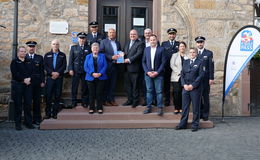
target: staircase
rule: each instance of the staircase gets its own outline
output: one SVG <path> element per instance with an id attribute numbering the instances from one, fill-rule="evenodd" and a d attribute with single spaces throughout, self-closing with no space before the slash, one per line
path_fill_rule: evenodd
<path id="1" fill-rule="evenodd" d="M 75 107 L 77 108 L 71 109 L 63 109 L 58 115 L 58 119 L 47 119 L 42 122 L 39 129 L 77 129 L 100 128 L 173 128 L 179 123 L 180 119 L 180 115 L 173 114 L 174 109 L 172 106 L 164 108 L 164 115 L 161 117 L 157 115 L 157 109 L 153 107 L 153 112 L 145 115 L 142 113 L 146 108 L 142 106 L 138 106 L 137 108 L 131 108 L 131 106 L 105 106 L 103 114 L 94 113 L 96 114 L 89 114 L 87 109 L 80 106 Z M 211 128 L 214 126 L 212 121 L 200 121 L 200 128 Z M 190 113 L 189 118 L 188 125 L 189 129 L 191 127 L 192 113 Z M 118 103 L 121 104 L 126 100 L 123 98 L 117 100 Z"/>

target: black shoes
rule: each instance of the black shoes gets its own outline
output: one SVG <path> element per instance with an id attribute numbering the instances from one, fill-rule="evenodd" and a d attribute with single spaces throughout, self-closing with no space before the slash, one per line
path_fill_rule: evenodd
<path id="1" fill-rule="evenodd" d="M 53 119 L 57 119 L 57 114 L 53 114 L 52 117 Z"/>
<path id="2" fill-rule="evenodd" d="M 187 129 L 187 127 L 183 127 L 177 126 L 173 129 L 178 130 Z"/>
<path id="3" fill-rule="evenodd" d="M 150 108 L 146 108 L 146 110 L 144 110 L 143 114 L 148 114 L 152 112 L 152 109 Z"/>
<path id="4" fill-rule="evenodd" d="M 208 121 L 208 118 L 202 118 L 203 121 Z"/>
<path id="5" fill-rule="evenodd" d="M 133 103 L 132 106 L 132 108 L 136 108 L 138 105 L 138 103 Z"/>
<path id="6" fill-rule="evenodd" d="M 83 103 L 82 105 L 84 108 L 88 108 L 88 104 L 87 103 Z"/>
<path id="7" fill-rule="evenodd" d="M 199 128 L 195 127 L 197 128 L 192 128 L 191 131 L 194 132 L 198 131 Z"/>
<path id="8" fill-rule="evenodd" d="M 128 101 L 127 100 L 124 104 L 123 102 L 123 106 L 127 106 L 132 105 L 132 102 Z"/>
<path id="9" fill-rule="evenodd" d="M 142 105 L 142 106 L 146 106 L 147 104 L 145 101 Z"/>
<path id="10" fill-rule="evenodd" d="M 44 119 L 50 119 L 51 117 L 51 115 L 46 115 L 45 114 Z"/>
<path id="11" fill-rule="evenodd" d="M 162 108 L 158 108 L 157 115 L 159 116 L 163 116 L 163 109 Z"/>
<path id="12" fill-rule="evenodd" d="M 22 130 L 22 129 L 21 125 L 15 125 L 15 129 L 18 131 Z"/>
<path id="13" fill-rule="evenodd" d="M 29 129 L 34 129 L 35 127 L 31 124 L 25 124 L 25 127 Z"/>
<path id="14" fill-rule="evenodd" d="M 40 122 L 37 121 L 33 121 L 33 124 L 38 125 L 40 125 Z"/>
<path id="15" fill-rule="evenodd" d="M 166 102 L 164 103 L 165 107 L 171 106 L 170 105 L 170 103 L 168 102 Z"/>

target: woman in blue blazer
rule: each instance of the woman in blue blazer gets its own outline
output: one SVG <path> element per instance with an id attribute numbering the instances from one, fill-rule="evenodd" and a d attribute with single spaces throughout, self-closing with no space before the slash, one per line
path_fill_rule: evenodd
<path id="1" fill-rule="evenodd" d="M 84 65 L 84 69 L 86 72 L 86 78 L 88 86 L 89 92 L 89 96 L 90 104 L 89 113 L 92 114 L 97 110 L 98 113 L 101 114 L 103 113 L 103 93 L 105 82 L 107 78 L 106 72 L 107 68 L 107 64 L 105 55 L 101 53 L 99 53 L 99 44 L 94 42 L 91 46 L 92 53 L 86 56 L 85 62 Z M 95 108 L 95 100 L 97 101 L 96 106 Z"/>

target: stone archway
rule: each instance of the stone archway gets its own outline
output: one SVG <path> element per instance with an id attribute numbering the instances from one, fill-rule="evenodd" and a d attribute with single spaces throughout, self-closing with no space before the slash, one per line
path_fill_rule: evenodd
<path id="1" fill-rule="evenodd" d="M 188 9 L 184 2 L 180 2 L 176 0 L 172 0 L 170 1 L 166 0 L 162 0 L 162 5 L 161 7 L 163 8 L 161 16 L 162 27 L 161 28 L 162 32 L 161 33 L 161 37 L 162 41 L 167 40 L 167 34 L 166 32 L 168 28 L 173 27 L 177 29 L 178 31 L 178 40 L 182 40 L 186 42 L 188 46 L 192 46 L 193 39 L 196 35 L 197 31 L 195 25 L 194 20 L 188 13 Z"/>

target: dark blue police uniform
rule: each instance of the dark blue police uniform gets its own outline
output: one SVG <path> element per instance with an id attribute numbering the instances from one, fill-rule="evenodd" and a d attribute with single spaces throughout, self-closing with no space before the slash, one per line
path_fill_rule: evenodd
<path id="1" fill-rule="evenodd" d="M 201 108 L 201 118 L 205 120 L 208 120 L 209 114 L 209 107 L 210 109 L 209 102 L 209 97 L 210 89 L 209 80 L 214 80 L 214 67 L 213 56 L 213 52 L 209 50 L 205 49 L 204 49 L 202 53 L 198 55 L 198 58 L 202 60 L 203 60 L 205 67 L 205 73 L 202 84 L 202 91 Z"/>
<path id="2" fill-rule="evenodd" d="M 33 123 L 38 124 L 40 123 L 42 119 L 40 105 L 40 99 L 42 91 L 41 83 L 45 83 L 45 76 L 43 62 L 43 56 L 35 54 L 32 55 L 28 54 L 27 53 L 26 58 L 29 61 L 31 61 L 32 69 L 31 82 L 32 80 L 32 90 L 33 108 Z"/>
<path id="3" fill-rule="evenodd" d="M 67 65 L 66 62 L 66 55 L 62 52 L 59 51 L 57 55 L 57 57 L 55 66 L 55 68 L 53 63 L 55 54 L 51 51 L 47 53 L 46 53 L 44 57 L 44 68 L 47 73 L 46 86 L 46 108 L 45 110 L 46 114 L 46 118 L 50 118 L 52 114 L 53 119 L 54 118 L 57 118 L 57 114 L 60 108 L 59 106 L 61 94 L 62 93 L 63 75 Z M 52 75 L 50 74 L 53 72 L 57 72 L 59 73 L 59 77 L 56 79 L 52 79 Z M 52 105 L 52 98 L 54 98 L 54 105 Z"/>
<path id="4" fill-rule="evenodd" d="M 199 128 L 200 113 L 200 109 L 201 89 L 201 84 L 204 74 L 204 68 L 203 63 L 204 62 L 199 59 L 197 57 L 192 65 L 190 59 L 184 61 L 182 70 L 181 75 L 181 84 L 182 86 L 191 84 L 193 86 L 193 90 L 189 91 L 186 91 L 183 87 L 182 96 L 182 108 L 183 110 L 181 120 L 178 126 L 180 128 L 186 128 L 188 120 L 190 103 L 192 102 L 193 116 L 192 124 L 192 128 L 196 130 Z"/>
<path id="5" fill-rule="evenodd" d="M 27 60 L 21 61 L 21 60 L 17 58 L 13 60 L 12 61 L 10 67 L 12 75 L 12 82 L 13 98 L 15 106 L 15 125 L 17 130 L 21 130 L 22 114 L 22 108 L 24 111 L 24 124 L 29 128 L 34 128 L 32 125 L 31 105 L 32 103 L 32 90 L 31 92 L 32 87 L 31 84 L 27 86 L 24 82 L 24 78 L 31 78 L 32 71 L 31 62 Z"/>
<path id="6" fill-rule="evenodd" d="M 91 52 L 90 49 L 91 48 L 87 45 L 84 45 L 82 48 L 79 44 L 71 47 L 70 52 L 68 70 L 70 71 L 71 69 L 74 73 L 74 75 L 72 77 L 72 84 L 71 88 L 72 100 L 72 106 L 76 106 L 77 102 L 77 97 L 79 82 L 81 81 L 82 86 L 81 87 L 81 95 L 83 106 L 87 107 L 89 99 L 87 83 L 85 80 L 86 73 L 84 70 L 84 63 L 86 56 L 87 55 Z"/>
<path id="7" fill-rule="evenodd" d="M 170 82 L 172 70 L 170 66 L 170 61 L 172 54 L 177 53 L 178 51 L 179 42 L 178 41 L 174 41 L 174 43 L 168 40 L 169 41 L 164 41 L 161 46 L 164 47 L 166 52 L 165 53 L 167 54 L 166 57 L 165 69 L 164 76 L 164 95 L 165 99 L 164 102 L 166 106 L 169 106 L 170 102 Z"/>

